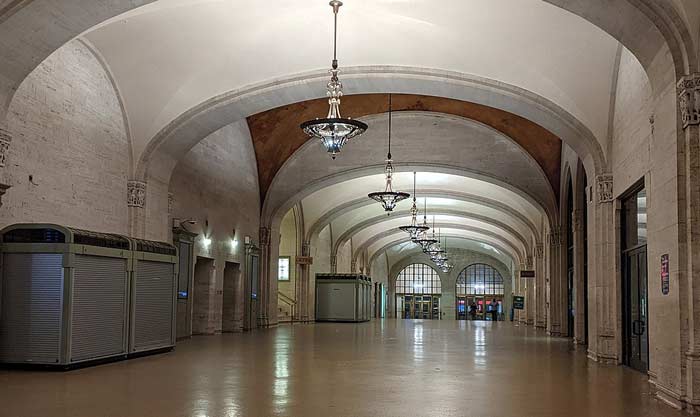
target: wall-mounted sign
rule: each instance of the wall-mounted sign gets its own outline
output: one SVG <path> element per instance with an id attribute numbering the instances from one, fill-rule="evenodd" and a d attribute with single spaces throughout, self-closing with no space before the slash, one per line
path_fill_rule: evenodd
<path id="1" fill-rule="evenodd" d="M 663 295 L 668 295 L 670 290 L 669 273 L 669 254 L 665 254 L 661 256 L 661 290 Z"/>
<path id="2" fill-rule="evenodd" d="M 514 294 L 513 299 L 513 308 L 519 310 L 524 310 L 525 298 L 524 296 L 515 296 Z"/>
<path id="3" fill-rule="evenodd" d="M 300 265 L 309 265 L 313 264 L 313 257 L 309 256 L 297 256 L 296 259 L 296 263 Z"/>
<path id="4" fill-rule="evenodd" d="M 535 271 L 533 270 L 524 270 L 520 271 L 520 278 L 535 278 Z"/>

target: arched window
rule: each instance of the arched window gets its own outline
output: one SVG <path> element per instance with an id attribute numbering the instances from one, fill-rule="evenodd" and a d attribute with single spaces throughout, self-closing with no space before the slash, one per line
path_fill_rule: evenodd
<path id="1" fill-rule="evenodd" d="M 425 264 L 411 264 L 402 270 L 399 274 L 396 280 L 396 294 L 441 294 L 441 283 L 440 278 L 436 270 Z"/>
<path id="2" fill-rule="evenodd" d="M 460 272 L 456 285 L 457 295 L 504 295 L 504 283 L 503 278 L 499 272 L 491 266 L 484 264 L 472 264 Z"/>

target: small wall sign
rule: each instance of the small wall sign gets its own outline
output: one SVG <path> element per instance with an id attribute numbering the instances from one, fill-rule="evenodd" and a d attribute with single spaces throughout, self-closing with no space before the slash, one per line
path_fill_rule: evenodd
<path id="1" fill-rule="evenodd" d="M 661 290 L 663 295 L 668 295 L 670 290 L 669 273 L 669 254 L 665 254 L 661 256 Z"/>
<path id="2" fill-rule="evenodd" d="M 535 278 L 535 271 L 533 270 L 524 270 L 520 271 L 520 278 Z"/>
<path id="3" fill-rule="evenodd" d="M 524 310 L 525 298 L 524 296 L 513 296 L 513 308 L 517 310 Z"/>

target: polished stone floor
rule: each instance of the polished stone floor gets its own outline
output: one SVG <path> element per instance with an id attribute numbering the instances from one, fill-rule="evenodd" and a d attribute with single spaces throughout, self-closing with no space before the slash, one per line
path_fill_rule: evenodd
<path id="1" fill-rule="evenodd" d="M 0 417 L 51 417 L 84 416 L 94 417 L 261 416 L 452 416 L 527 417 L 531 416 L 662 417 L 684 415 L 652 398 L 644 375 L 623 367 L 598 365 L 587 360 L 583 351 L 573 351 L 567 339 L 549 339 L 543 332 L 506 323 L 439 321 L 384 320 L 361 324 L 317 324 L 286 326 L 249 333 L 197 337 L 179 344 L 174 352 L 62 373 L 0 370 Z"/>

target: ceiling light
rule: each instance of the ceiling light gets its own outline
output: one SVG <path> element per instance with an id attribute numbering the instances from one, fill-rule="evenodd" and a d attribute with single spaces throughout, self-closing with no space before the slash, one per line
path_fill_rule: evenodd
<path id="1" fill-rule="evenodd" d="M 426 225 L 422 225 L 418 224 L 417 219 L 417 214 L 418 212 L 416 204 L 416 171 L 414 174 L 413 204 L 411 210 L 411 224 L 406 226 L 400 226 L 399 229 L 409 234 L 412 241 L 416 241 L 419 237 L 422 232 L 429 230 L 429 227 Z"/>
<path id="2" fill-rule="evenodd" d="M 386 181 L 385 191 L 377 192 L 368 194 L 368 197 L 382 204 L 382 206 L 387 214 L 393 211 L 397 203 L 410 197 L 409 193 L 393 191 L 392 184 L 393 170 L 391 150 L 391 124 L 392 116 L 391 99 L 391 94 L 389 94 L 389 112 L 388 116 L 389 120 L 388 127 L 388 150 L 385 169 Z"/>
<path id="3" fill-rule="evenodd" d="M 325 118 L 317 118 L 303 123 L 299 126 L 308 135 L 320 139 L 322 144 L 334 160 L 344 145 L 352 138 L 365 132 L 368 126 L 364 123 L 360 121 L 341 117 L 340 108 L 340 102 L 342 95 L 342 84 L 339 80 L 338 75 L 338 63 L 336 54 L 337 48 L 337 17 L 340 6 L 344 3 L 340 1 L 330 1 L 329 5 L 333 8 L 334 18 L 334 42 L 332 67 L 330 71 L 331 77 L 327 85 L 327 93 L 329 105 L 329 112 Z"/>
<path id="4" fill-rule="evenodd" d="M 419 245 L 424 252 L 431 244 L 437 243 L 436 239 L 430 237 L 427 232 L 430 229 L 427 224 L 427 198 L 424 199 L 424 218 L 423 225 L 426 229 L 418 235 L 418 236 L 413 242 Z"/>

